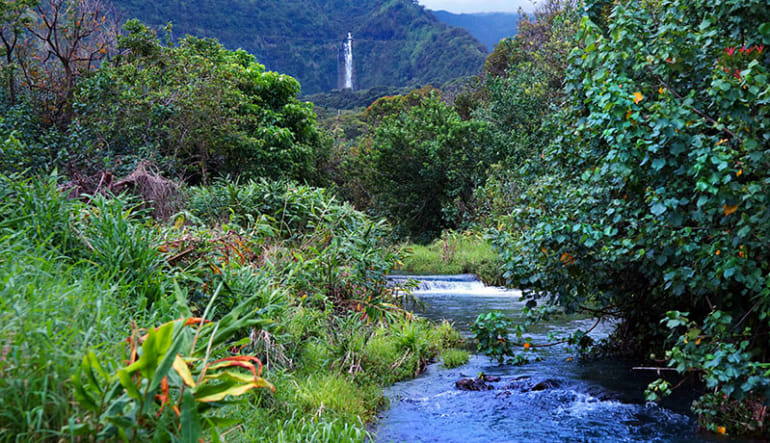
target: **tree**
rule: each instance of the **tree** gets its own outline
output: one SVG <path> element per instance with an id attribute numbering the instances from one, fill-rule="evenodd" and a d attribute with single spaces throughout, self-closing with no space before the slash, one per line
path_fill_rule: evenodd
<path id="1" fill-rule="evenodd" d="M 31 23 L 31 18 L 29 12 L 38 2 L 38 0 L 19 0 L 17 1 L 0 3 L 0 41 L 2 41 L 5 60 L 4 73 L 8 86 L 9 99 L 11 106 L 15 105 L 17 100 L 15 51 L 20 41 L 24 39 L 25 29 Z"/>
<path id="2" fill-rule="evenodd" d="M 318 165 L 324 157 L 324 145 L 316 126 L 311 104 L 298 102 L 299 84 L 291 77 L 267 71 L 252 56 L 242 51 L 228 51 L 214 40 L 186 37 L 176 46 L 163 46 L 153 32 L 137 21 L 129 21 L 125 26 L 126 34 L 120 37 L 120 54 L 83 82 L 75 97 L 76 123 L 92 132 L 97 138 L 97 152 L 118 162 L 115 167 L 131 169 L 137 161 L 151 160 L 166 173 L 196 182 L 207 183 L 212 175 L 237 175 L 247 177 L 289 178 L 301 181 L 317 181 Z"/>
<path id="3" fill-rule="evenodd" d="M 517 284 L 525 287 L 534 302 L 550 300 L 572 311 L 586 305 L 624 319 L 616 336 L 619 344 L 639 357 L 667 349 L 668 364 L 687 375 L 700 377 L 712 391 L 695 406 L 706 428 L 731 432 L 767 432 L 767 417 L 758 424 L 751 417 L 770 397 L 767 357 L 770 326 L 770 197 L 767 192 L 770 130 L 768 71 L 770 35 L 770 13 L 764 1 L 728 1 L 706 3 L 694 0 L 670 0 L 661 2 L 613 2 L 611 13 L 595 21 L 589 15 L 582 18 L 578 47 L 571 52 L 566 91 L 570 94 L 569 109 L 561 115 L 562 129 L 544 156 L 553 169 L 533 180 L 514 219 L 512 229 L 496 238 L 508 264 L 507 270 Z M 588 2 L 589 10 L 605 10 L 608 1 Z M 748 411 L 748 417 L 727 416 L 724 410 Z"/>
<path id="4" fill-rule="evenodd" d="M 43 100 L 48 109 L 51 121 L 66 125 L 71 117 L 71 113 L 67 108 L 72 98 L 77 79 L 98 66 L 99 62 L 105 59 L 116 43 L 117 25 L 111 19 L 112 13 L 106 0 L 43 0 L 34 2 L 27 1 L 27 5 L 33 7 L 34 14 L 23 22 L 28 31 L 37 40 L 26 40 L 28 56 L 20 60 L 28 88 L 43 94 Z"/>
<path id="5" fill-rule="evenodd" d="M 471 210 L 474 189 L 484 181 L 487 167 L 498 159 L 497 153 L 493 151 L 486 124 L 478 121 L 463 121 L 452 107 L 442 102 L 436 92 L 417 91 L 402 97 L 382 99 L 369 108 L 370 117 L 380 122 L 375 128 L 370 150 L 366 152 L 372 168 L 369 188 L 373 190 L 375 209 L 395 221 L 402 236 L 410 236 L 419 241 L 428 241 L 440 234 L 442 229 L 459 227 Z"/>

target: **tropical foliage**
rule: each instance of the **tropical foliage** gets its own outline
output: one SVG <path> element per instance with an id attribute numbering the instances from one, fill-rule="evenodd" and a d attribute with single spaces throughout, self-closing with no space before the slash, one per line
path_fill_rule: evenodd
<path id="1" fill-rule="evenodd" d="M 722 2 L 708 5 L 684 0 L 661 2 L 587 2 L 566 75 L 567 106 L 557 115 L 564 128 L 542 153 L 550 171 L 533 176 L 513 204 L 515 216 L 507 219 L 508 227 L 493 234 L 493 241 L 502 254 L 511 283 L 525 287 L 533 300 L 549 300 L 572 312 L 587 306 L 624 319 L 616 337 L 624 350 L 643 354 L 671 346 L 664 359 L 684 375 L 700 377 L 710 389 L 723 397 L 717 403 L 704 397 L 696 406 L 705 427 L 740 432 L 765 432 L 768 423 L 755 406 L 747 407 L 748 418 L 728 418 L 717 413 L 732 402 L 755 405 L 767 401 L 766 370 L 769 289 L 767 245 L 767 114 L 768 20 L 765 7 L 747 2 Z M 661 322 L 676 330 L 670 340 Z"/>
<path id="2" fill-rule="evenodd" d="M 1 313 L 0 393 L 5 400 L 0 407 L 0 439 L 33 440 L 90 437 L 108 439 L 173 441 L 204 438 L 218 441 L 225 432 L 235 439 L 274 438 L 279 434 L 292 441 L 305 440 L 322 428 L 327 442 L 349 434 L 361 441 L 367 434 L 363 420 L 371 418 L 382 401 L 381 386 L 419 373 L 443 349 L 458 345 L 459 337 L 449 328 L 414 319 L 400 308 L 401 293 L 385 288 L 384 277 L 398 258 L 383 242 L 387 229 L 320 190 L 286 183 L 263 182 L 190 189 L 184 213 L 167 224 L 156 224 L 126 196 L 70 199 L 60 190 L 57 176 L 28 179 L 4 175 L 0 181 L 2 223 L 0 227 Z M 295 417 L 295 410 L 308 412 Z"/>

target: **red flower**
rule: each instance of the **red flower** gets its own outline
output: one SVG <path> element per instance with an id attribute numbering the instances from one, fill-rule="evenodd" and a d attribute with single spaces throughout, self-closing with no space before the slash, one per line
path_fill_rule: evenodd
<path id="1" fill-rule="evenodd" d="M 730 47 L 726 48 L 726 51 L 729 56 L 733 56 L 734 53 L 736 48 L 734 47 Z"/>
<path id="2" fill-rule="evenodd" d="M 757 51 L 760 55 L 762 53 L 765 47 L 763 44 L 759 44 L 761 45 L 756 46 Z"/>

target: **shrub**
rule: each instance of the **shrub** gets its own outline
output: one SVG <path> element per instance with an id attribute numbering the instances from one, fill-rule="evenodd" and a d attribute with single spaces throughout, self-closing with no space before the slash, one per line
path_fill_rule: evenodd
<path id="1" fill-rule="evenodd" d="M 450 369 L 461 366 L 467 363 L 470 357 L 468 352 L 464 350 L 456 349 L 449 349 L 444 351 L 441 355 L 445 367 Z"/>

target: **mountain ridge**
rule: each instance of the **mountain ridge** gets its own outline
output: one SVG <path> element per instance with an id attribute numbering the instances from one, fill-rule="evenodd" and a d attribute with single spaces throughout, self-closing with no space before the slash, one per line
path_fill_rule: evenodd
<path id="1" fill-rule="evenodd" d="M 338 88 L 338 52 L 347 33 L 352 32 L 354 41 L 353 60 L 358 89 L 386 86 L 416 87 L 428 84 L 439 85 L 459 77 L 476 74 L 482 69 L 487 49 L 466 30 L 445 25 L 426 9 L 410 0 L 232 0 L 225 6 L 213 0 L 198 0 L 195 4 L 182 0 L 167 0 L 153 3 L 148 0 L 113 0 L 123 18 L 136 18 L 153 27 L 160 27 L 171 21 L 175 34 L 217 38 L 223 45 L 231 49 L 241 48 L 253 54 L 269 69 L 292 75 L 300 81 L 304 94 L 330 91 Z"/>
<path id="2" fill-rule="evenodd" d="M 520 19 L 520 14 L 503 12 L 459 13 L 454 13 L 443 10 L 431 10 L 438 20 L 450 26 L 464 28 L 472 35 L 487 47 L 488 51 L 491 52 L 499 41 L 507 37 L 513 37 L 516 33 L 518 23 Z"/>

